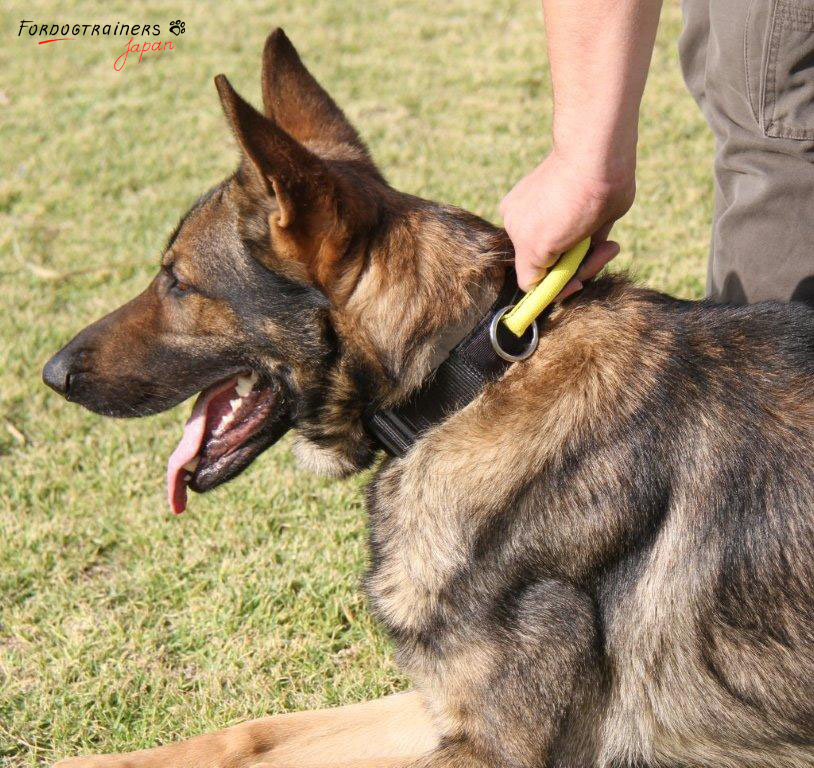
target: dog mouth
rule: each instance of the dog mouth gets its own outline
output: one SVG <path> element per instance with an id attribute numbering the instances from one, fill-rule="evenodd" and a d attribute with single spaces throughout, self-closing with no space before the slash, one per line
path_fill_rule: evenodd
<path id="1" fill-rule="evenodd" d="M 167 496 L 172 511 L 177 514 L 185 510 L 187 503 L 187 488 L 199 493 L 207 491 L 233 478 L 249 466 L 258 455 L 278 440 L 291 426 L 291 407 L 286 387 L 277 379 L 263 380 L 254 372 L 248 372 L 220 382 L 201 392 L 185 425 L 181 439 L 169 459 L 167 470 Z"/>

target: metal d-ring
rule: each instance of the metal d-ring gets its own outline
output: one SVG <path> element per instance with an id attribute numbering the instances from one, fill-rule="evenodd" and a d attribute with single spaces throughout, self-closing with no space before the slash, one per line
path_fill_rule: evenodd
<path id="1" fill-rule="evenodd" d="M 516 362 L 524 360 L 531 356 L 537 348 L 539 340 L 539 333 L 536 320 L 531 324 L 532 333 L 532 337 L 527 347 L 523 351 L 518 354 L 511 353 L 502 348 L 498 339 L 498 330 L 501 319 L 515 305 L 509 305 L 496 312 L 490 323 L 489 334 L 491 344 L 496 354 L 503 359 L 512 362 Z"/>

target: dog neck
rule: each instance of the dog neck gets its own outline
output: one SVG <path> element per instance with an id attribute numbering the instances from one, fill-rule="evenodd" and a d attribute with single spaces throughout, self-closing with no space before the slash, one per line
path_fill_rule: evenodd
<path id="1" fill-rule="evenodd" d="M 511 264 L 513 251 L 506 232 L 473 215 L 453 207 L 437 205 L 410 198 L 410 208 L 385 217 L 386 225 L 383 232 L 369 246 L 365 267 L 344 309 L 343 322 L 353 329 L 360 353 L 377 368 L 386 384 L 386 405 L 401 400 L 420 385 L 456 343 L 468 333 L 490 308 L 504 280 L 505 268 Z"/>
<path id="2" fill-rule="evenodd" d="M 344 304 L 332 311 L 332 323 L 340 343 L 340 353 L 319 387 L 303 395 L 297 422 L 296 452 L 302 464 L 323 475 L 344 476 L 368 466 L 377 449 L 363 427 L 363 415 L 370 408 L 389 408 L 403 401 L 426 380 L 445 353 L 485 315 L 496 298 L 514 254 L 506 232 L 465 211 L 404 196 L 384 211 L 378 228 L 360 248 L 358 277 Z"/>

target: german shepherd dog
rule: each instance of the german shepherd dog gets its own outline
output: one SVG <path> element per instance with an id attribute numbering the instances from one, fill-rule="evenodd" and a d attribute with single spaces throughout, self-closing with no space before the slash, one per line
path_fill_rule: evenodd
<path id="1" fill-rule="evenodd" d="M 271 768 L 483 768 L 699 766 L 811 768 L 814 758 L 814 309 L 772 302 L 744 308 L 678 300 L 604 276 L 560 304 L 543 323 L 538 350 L 428 432 L 401 458 L 383 460 L 368 490 L 371 564 L 365 583 L 373 611 L 390 635 L 415 691 L 341 709 L 268 717 L 170 746 L 134 753 L 67 760 L 70 768 Z M 171 503 L 182 510 L 187 487 L 204 492 L 234 477 L 291 427 L 299 460 L 313 470 L 340 477 L 370 465 L 377 451 L 362 425 L 365 410 L 396 405 L 419 387 L 455 338 L 474 326 L 495 299 L 513 251 L 505 232 L 464 211 L 395 191 L 384 180 L 352 125 L 306 69 L 282 30 L 267 38 L 262 67 L 263 115 L 244 101 L 222 75 L 215 79 L 221 102 L 243 155 L 237 171 L 197 200 L 169 240 L 157 275 L 141 295 L 80 333 L 45 366 L 44 380 L 65 397 L 105 416 L 132 417 L 161 412 L 202 391 L 168 471 Z"/>

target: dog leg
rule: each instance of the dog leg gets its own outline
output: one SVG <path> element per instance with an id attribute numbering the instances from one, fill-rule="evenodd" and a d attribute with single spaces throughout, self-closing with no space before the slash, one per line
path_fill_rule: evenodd
<path id="1" fill-rule="evenodd" d="M 586 768 L 597 765 L 604 692 L 594 605 L 589 595 L 568 583 L 556 580 L 542 580 L 515 591 L 513 610 L 506 604 L 500 626 L 492 632 L 488 643 L 480 645 L 476 641 L 450 647 L 431 657 L 440 674 L 428 683 L 434 695 L 426 700 L 443 729 L 438 749 L 414 761 L 409 768 Z M 424 668 L 433 669 L 425 657 Z M 431 646 L 424 654 L 436 653 Z"/>
<path id="2" fill-rule="evenodd" d="M 418 692 L 392 695 L 375 701 L 328 710 L 286 714 L 254 720 L 217 732 L 166 746 L 130 753 L 75 758 L 61 761 L 54 768 L 249 768 L 260 765 L 270 768 L 394 768 L 408 764 L 437 745 L 438 736 Z"/>

